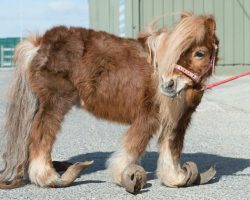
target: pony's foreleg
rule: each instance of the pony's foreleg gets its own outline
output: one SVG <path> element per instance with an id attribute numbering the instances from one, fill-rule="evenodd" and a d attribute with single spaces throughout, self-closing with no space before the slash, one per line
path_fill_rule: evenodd
<path id="1" fill-rule="evenodd" d="M 176 132 L 174 128 L 170 126 L 165 126 L 162 130 L 159 140 L 159 155 L 157 173 L 159 179 L 167 186 L 172 187 L 176 187 L 183 186 L 187 183 L 186 177 L 187 177 L 186 173 L 180 166 L 179 160 L 182 149 L 183 143 L 184 135 L 185 134 Z"/>
<path id="2" fill-rule="evenodd" d="M 157 174 L 159 178 L 166 186 L 173 187 L 182 187 L 189 186 L 193 184 L 204 184 L 211 180 L 214 176 L 216 172 L 214 168 L 210 168 L 209 170 L 204 173 L 200 174 L 196 164 L 192 162 L 186 162 L 181 168 L 180 163 L 180 156 L 182 151 L 185 132 L 189 122 L 190 118 L 183 117 L 180 121 L 177 126 L 171 125 L 163 125 L 162 131 L 159 140 L 159 149 L 160 153 L 158 161 L 158 165 Z"/>
<path id="3" fill-rule="evenodd" d="M 157 130 L 159 126 L 159 121 L 157 117 L 151 116 L 147 116 L 145 117 L 141 117 L 136 120 L 127 131 L 122 138 L 122 142 L 121 149 L 117 152 L 112 155 L 108 162 L 109 166 L 112 171 L 112 178 L 115 183 L 124 187 L 131 193 L 137 192 L 144 186 L 146 177 L 144 177 L 144 172 L 143 168 L 137 165 L 134 165 L 140 156 L 142 155 L 146 148 L 149 141 L 153 135 Z M 126 177 L 130 177 L 131 183 L 126 183 Z"/>

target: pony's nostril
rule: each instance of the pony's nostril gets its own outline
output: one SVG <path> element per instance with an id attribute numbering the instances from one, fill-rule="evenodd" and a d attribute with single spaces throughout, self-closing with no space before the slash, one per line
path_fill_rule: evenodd
<path id="1" fill-rule="evenodd" d="M 174 85 L 174 80 L 172 78 L 167 84 L 168 89 L 169 88 L 172 88 Z"/>

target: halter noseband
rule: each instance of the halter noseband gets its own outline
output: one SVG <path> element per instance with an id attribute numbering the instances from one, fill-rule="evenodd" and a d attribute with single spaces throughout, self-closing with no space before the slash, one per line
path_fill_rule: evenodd
<path id="1" fill-rule="evenodd" d="M 177 64 L 175 65 L 175 69 L 179 70 L 181 72 L 190 78 L 196 83 L 199 83 L 204 75 L 212 68 L 213 73 L 214 72 L 215 66 L 216 55 L 218 47 L 217 45 L 214 45 L 214 50 L 208 66 L 200 75 L 197 74 L 192 72 L 185 68 Z"/>

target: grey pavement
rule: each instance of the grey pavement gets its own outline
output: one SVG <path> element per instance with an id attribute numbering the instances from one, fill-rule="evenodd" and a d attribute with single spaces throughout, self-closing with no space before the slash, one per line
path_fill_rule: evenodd
<path id="1" fill-rule="evenodd" d="M 40 188 L 32 184 L 28 184 L 21 188 L 10 190 L 0 190 L 0 200 L 15 199 L 32 199 L 36 200 L 57 199 L 127 199 L 230 199 L 250 199 L 250 76 L 242 78 L 215 88 L 207 92 L 204 97 L 194 116 L 185 139 L 185 147 L 182 156 L 182 162 L 188 161 L 192 161 L 196 162 L 201 170 L 204 170 L 211 165 L 216 164 L 217 174 L 214 180 L 210 184 L 185 188 L 168 188 L 162 185 L 156 177 L 155 174 L 157 158 L 157 137 L 152 140 L 141 162 L 148 173 L 148 185 L 143 191 L 135 196 L 124 191 L 124 189 L 112 183 L 109 171 L 105 169 L 105 161 L 112 153 L 119 148 L 119 140 L 124 130 L 128 127 L 117 124 L 99 120 L 80 109 L 72 109 L 66 118 L 63 124 L 63 128 L 54 147 L 53 154 L 53 160 L 68 160 L 74 162 L 92 159 L 95 161 L 71 186 L 66 188 L 48 189 Z M 5 94 L 11 79 L 12 71 L 4 71 L 0 70 L 0 126 L 3 127 L 3 119 L 6 103 Z M 226 77 L 215 77 L 212 81 L 221 79 Z"/>

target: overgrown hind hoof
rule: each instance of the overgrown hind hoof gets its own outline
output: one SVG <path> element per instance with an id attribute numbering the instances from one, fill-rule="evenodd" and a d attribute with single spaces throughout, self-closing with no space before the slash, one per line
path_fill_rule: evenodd
<path id="1" fill-rule="evenodd" d="M 69 163 L 65 162 L 58 162 L 59 166 L 64 166 L 66 170 L 62 175 L 55 180 L 54 180 L 48 185 L 46 186 L 53 187 L 66 187 L 70 185 L 80 174 L 82 170 L 83 170 L 87 167 L 93 163 L 93 161 L 85 161 L 83 162 L 78 162 L 74 164 Z M 55 165 L 55 161 L 53 164 Z"/>
<path id="2" fill-rule="evenodd" d="M 126 189 L 126 191 L 134 194 L 138 193 L 145 185 L 147 181 L 147 178 L 145 170 L 140 166 L 138 165 L 132 164 L 128 166 L 127 166 L 122 173 L 122 178 L 121 182 L 122 186 Z"/>
<path id="3" fill-rule="evenodd" d="M 52 161 L 53 166 L 57 172 L 63 172 L 67 170 L 71 165 L 74 165 L 72 163 L 64 161 Z"/>

